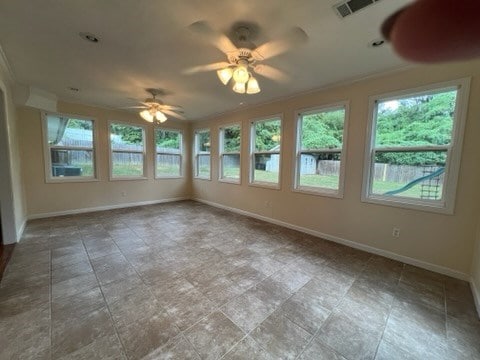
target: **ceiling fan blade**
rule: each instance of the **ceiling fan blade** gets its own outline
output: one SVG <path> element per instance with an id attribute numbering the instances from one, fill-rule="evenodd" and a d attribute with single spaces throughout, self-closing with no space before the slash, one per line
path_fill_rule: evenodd
<path id="1" fill-rule="evenodd" d="M 163 111 L 164 110 L 169 110 L 179 112 L 183 112 L 183 108 L 181 106 L 173 105 L 167 105 L 163 104 L 158 107 Z"/>
<path id="2" fill-rule="evenodd" d="M 170 110 L 166 109 L 162 109 L 161 111 L 167 115 L 171 115 L 169 116 L 175 117 L 182 120 L 186 120 L 186 118 L 182 115 Z"/>
<path id="3" fill-rule="evenodd" d="M 211 71 L 215 70 L 219 70 L 226 67 L 230 66 L 230 63 L 226 62 L 217 62 L 219 63 L 215 63 L 197 66 L 190 68 L 184 70 L 183 73 L 188 75 L 191 74 L 199 72 Z"/>
<path id="4" fill-rule="evenodd" d="M 252 53 L 253 58 L 258 61 L 264 60 L 278 55 L 287 51 L 291 48 L 307 41 L 308 37 L 304 30 L 299 27 L 294 27 L 281 38 L 277 40 L 271 41 L 257 47 Z"/>
<path id="5" fill-rule="evenodd" d="M 146 106 L 140 105 L 138 106 L 134 106 L 122 107 L 119 109 L 131 109 L 142 108 L 146 108 Z"/>
<path id="6" fill-rule="evenodd" d="M 209 24 L 205 21 L 198 21 L 188 26 L 190 30 L 202 36 L 216 47 L 221 51 L 226 54 L 237 50 L 237 48 L 226 35 L 211 28 Z"/>
<path id="7" fill-rule="evenodd" d="M 273 67 L 268 65 L 261 64 L 254 66 L 254 72 L 264 77 L 277 81 L 281 82 L 285 82 L 289 79 L 288 75 L 284 73 L 284 72 Z"/>

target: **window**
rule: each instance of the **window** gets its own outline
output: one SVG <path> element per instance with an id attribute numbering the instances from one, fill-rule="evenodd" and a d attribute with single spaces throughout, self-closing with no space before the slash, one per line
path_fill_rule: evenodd
<path id="1" fill-rule="evenodd" d="M 195 177 L 203 179 L 210 179 L 211 175 L 210 149 L 210 130 L 195 130 Z"/>
<path id="2" fill-rule="evenodd" d="M 469 83 L 469 79 L 439 85 L 432 89 L 397 95 L 381 97 L 372 100 L 370 139 L 367 150 L 367 165 L 362 199 L 365 201 L 449 213 L 453 213 L 456 182 L 458 175 L 466 105 Z"/>
<path id="3" fill-rule="evenodd" d="M 156 178 L 163 178 L 180 177 L 181 175 L 182 159 L 182 133 L 177 130 L 168 130 L 156 128 L 155 131 L 155 148 L 156 154 L 155 165 L 155 174 Z"/>
<path id="4" fill-rule="evenodd" d="M 281 139 L 281 120 L 278 116 L 269 119 L 254 121 L 251 128 L 251 168 L 250 183 L 275 187 L 279 188 L 280 175 L 280 161 Z"/>
<path id="5" fill-rule="evenodd" d="M 145 178 L 145 131 L 143 127 L 116 123 L 110 123 L 111 167 L 111 179 L 124 179 Z"/>
<path id="6" fill-rule="evenodd" d="M 44 121 L 45 151 L 45 157 L 46 175 L 47 181 L 77 181 L 94 180 L 96 176 L 95 147 L 95 130 L 94 121 L 90 119 L 82 119 L 74 116 L 55 114 L 44 114 L 43 121 Z"/>
<path id="7" fill-rule="evenodd" d="M 343 196 L 343 182 L 345 161 L 344 160 L 344 152 L 346 140 L 346 128 L 345 124 L 346 116 L 346 105 L 331 107 L 306 111 L 299 113 L 297 127 L 296 168 L 294 186 L 296 190 L 317 193 L 339 197 Z"/>
<path id="8" fill-rule="evenodd" d="M 241 125 L 232 125 L 220 128 L 220 180 L 240 183 L 240 172 L 241 166 L 240 162 L 241 142 Z"/>

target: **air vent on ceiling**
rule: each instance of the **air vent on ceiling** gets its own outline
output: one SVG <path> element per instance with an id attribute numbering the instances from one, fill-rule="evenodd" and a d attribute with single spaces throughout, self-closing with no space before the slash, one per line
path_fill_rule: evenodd
<path id="1" fill-rule="evenodd" d="M 337 13 L 340 17 L 344 18 L 358 11 L 379 1 L 381 0 L 348 0 L 350 1 L 345 1 L 335 5 L 334 8 L 335 8 Z"/>

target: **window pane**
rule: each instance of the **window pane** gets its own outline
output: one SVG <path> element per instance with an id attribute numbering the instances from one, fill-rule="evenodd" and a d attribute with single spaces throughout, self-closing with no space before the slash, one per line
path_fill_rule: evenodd
<path id="1" fill-rule="evenodd" d="M 133 126 L 125 125 L 111 124 L 110 128 L 111 134 L 110 132 L 111 145 L 113 150 L 128 150 L 139 151 L 143 152 L 144 148 L 143 130 L 142 127 Z"/>
<path id="2" fill-rule="evenodd" d="M 223 129 L 223 152 L 240 152 L 241 144 L 241 140 L 240 127 L 239 125 L 235 125 L 233 126 L 227 127 Z"/>
<path id="3" fill-rule="evenodd" d="M 300 186 L 324 188 L 337 190 L 339 187 L 339 183 L 341 163 L 341 153 L 302 153 L 300 157 L 299 176 L 299 184 Z"/>
<path id="4" fill-rule="evenodd" d="M 223 155 L 222 158 L 222 169 L 223 171 L 222 178 L 236 179 L 240 179 L 240 154 L 229 154 L 227 155 Z"/>
<path id="5" fill-rule="evenodd" d="M 181 166 L 181 156 L 179 155 L 161 154 L 157 154 L 156 159 L 156 173 L 157 177 L 166 176 L 180 176 Z"/>
<path id="6" fill-rule="evenodd" d="M 301 150 L 326 149 L 340 149 L 342 148 L 345 113 L 345 109 L 338 109 L 336 110 L 324 111 L 312 114 L 306 115 L 302 117 L 301 140 Z"/>
<path id="7" fill-rule="evenodd" d="M 47 115 L 47 133 L 49 145 L 68 147 L 82 147 L 93 148 L 93 120 L 85 120 L 75 119 L 54 115 Z"/>
<path id="8" fill-rule="evenodd" d="M 451 142 L 452 131 L 456 102 L 457 90 L 452 90 L 434 94 L 411 97 L 397 100 L 382 101 L 378 103 L 377 112 L 375 146 L 414 146 L 445 145 Z"/>
<path id="9" fill-rule="evenodd" d="M 280 151 L 281 131 L 281 119 L 273 119 L 271 120 L 262 121 L 254 123 L 255 135 L 255 151 Z"/>
<path id="10" fill-rule="evenodd" d="M 75 150 L 55 149 L 51 149 L 52 173 L 52 177 L 60 177 L 77 176 L 94 177 L 93 151 L 89 150 Z"/>
<path id="11" fill-rule="evenodd" d="M 372 193 L 390 196 L 398 196 L 429 200 L 441 200 L 444 180 L 444 172 L 447 155 L 447 151 L 429 151 L 407 152 L 381 152 L 377 151 L 375 155 L 375 164 L 373 172 L 373 176 Z"/>
<path id="12" fill-rule="evenodd" d="M 171 153 L 180 154 L 181 146 L 181 133 L 174 131 L 170 131 L 166 130 L 156 129 L 155 132 L 156 148 L 157 152 L 167 153 Z"/>
<path id="13" fill-rule="evenodd" d="M 210 134 L 209 130 L 204 132 L 198 132 L 196 135 L 196 140 L 197 152 L 210 152 Z"/>
<path id="14" fill-rule="evenodd" d="M 210 178 L 210 155 L 200 154 L 197 157 L 197 176 L 199 177 L 206 178 Z"/>
<path id="15" fill-rule="evenodd" d="M 277 152 L 277 154 L 255 154 L 254 156 L 255 162 L 254 167 L 253 182 L 265 182 L 279 184 L 279 164 L 280 156 Z"/>
<path id="16" fill-rule="evenodd" d="M 112 177 L 124 177 L 139 176 L 143 176 L 143 153 L 126 153 L 112 152 Z"/>

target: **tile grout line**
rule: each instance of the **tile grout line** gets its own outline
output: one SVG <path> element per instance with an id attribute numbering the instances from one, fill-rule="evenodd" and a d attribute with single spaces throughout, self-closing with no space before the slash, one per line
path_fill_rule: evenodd
<path id="1" fill-rule="evenodd" d="M 98 286 L 102 295 L 106 308 L 107 308 L 112 325 L 115 331 L 115 334 L 121 345 L 123 350 L 124 356 L 128 358 L 128 354 L 126 350 L 125 346 L 119 335 L 118 330 L 110 310 L 110 308 L 107 302 L 101 285 L 91 259 L 86 247 L 85 244 L 82 239 L 81 241 L 86 253 L 88 258 L 94 274 L 97 281 Z M 94 341 L 96 340 L 93 340 L 90 344 Z M 82 237 L 83 239 L 83 234 Z"/>
<path id="2" fill-rule="evenodd" d="M 394 298 L 390 307 L 385 324 L 384 328 L 382 332 L 382 336 L 381 336 L 376 348 L 374 356 L 374 360 L 377 357 L 379 348 L 380 348 L 380 344 L 382 343 L 388 323 L 389 320 L 394 307 L 394 303 L 396 299 Z M 397 290 L 397 288 L 400 283 L 403 273 L 405 269 L 405 265 L 406 264 L 402 263 L 402 270 L 401 270 L 399 278 L 396 285 L 395 290 Z"/>

